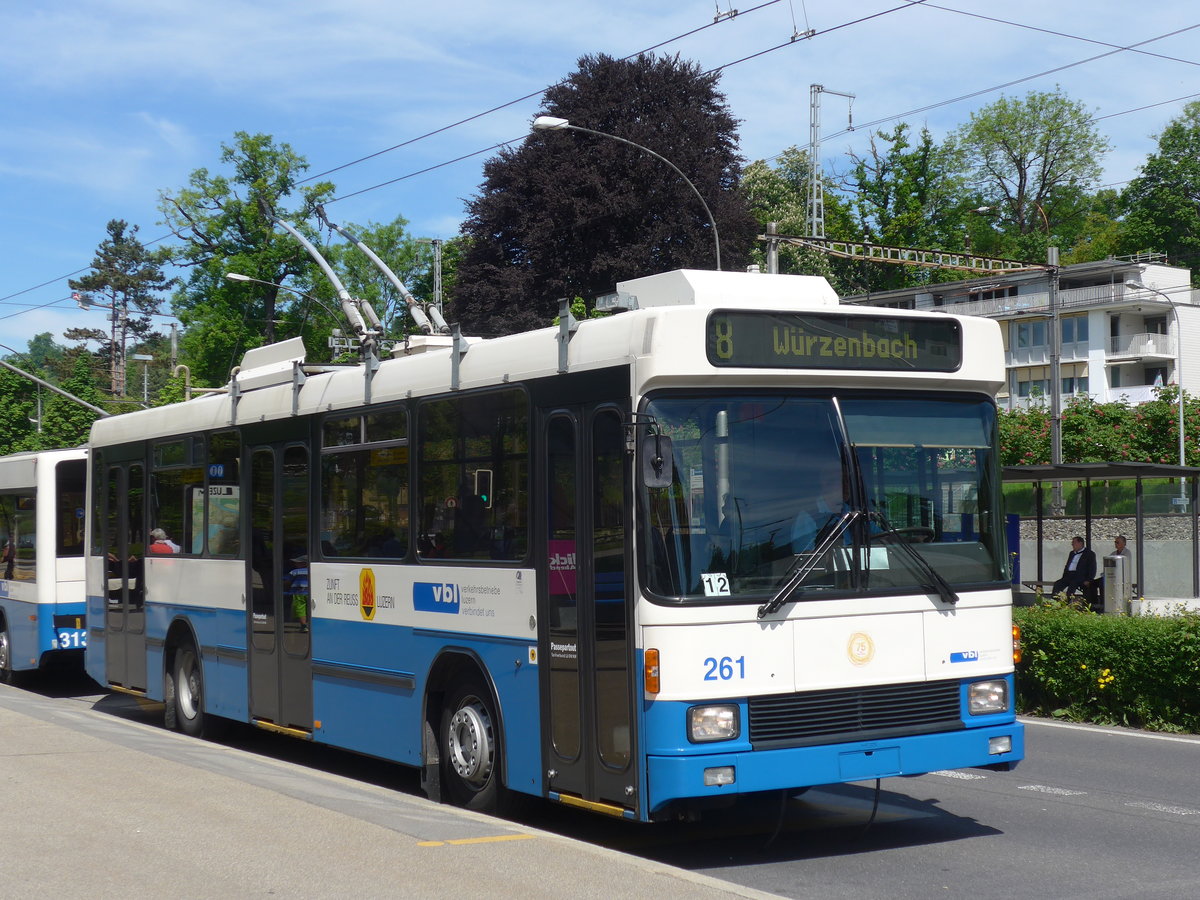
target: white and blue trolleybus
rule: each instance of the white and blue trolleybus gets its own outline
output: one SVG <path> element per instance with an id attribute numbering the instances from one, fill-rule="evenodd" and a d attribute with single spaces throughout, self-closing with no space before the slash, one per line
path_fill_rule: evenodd
<path id="1" fill-rule="evenodd" d="M 652 821 L 816 785 L 968 767 L 1011 768 L 1023 755 L 1023 730 L 1014 717 L 1011 593 L 1001 517 L 993 394 L 1004 379 L 1000 332 L 990 319 L 841 306 L 823 278 L 678 270 L 619 284 L 611 316 L 500 338 L 416 335 L 377 366 L 308 366 L 299 339 L 250 351 L 224 393 L 95 422 L 91 443 L 87 669 L 101 684 L 166 702 L 167 724 L 199 735 L 226 718 L 418 767 L 429 795 L 477 809 L 496 809 L 514 791 L 635 820 Z"/>
<path id="2" fill-rule="evenodd" d="M 15 454 L 0 458 L 0 680 L 10 681 L 15 673 L 30 672 L 55 661 L 80 663 L 86 640 L 84 578 L 84 555 L 86 452 L 84 448 Z"/>

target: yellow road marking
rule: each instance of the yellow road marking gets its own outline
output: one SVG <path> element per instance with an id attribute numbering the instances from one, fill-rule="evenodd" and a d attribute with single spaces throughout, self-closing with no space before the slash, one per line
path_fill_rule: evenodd
<path id="1" fill-rule="evenodd" d="M 464 845 L 490 843 L 531 839 L 535 836 L 528 834 L 511 834 L 509 835 L 498 835 L 474 838 L 454 839 L 446 841 L 427 841 L 419 842 L 417 846 L 426 847 L 435 847 L 447 845 Z"/>

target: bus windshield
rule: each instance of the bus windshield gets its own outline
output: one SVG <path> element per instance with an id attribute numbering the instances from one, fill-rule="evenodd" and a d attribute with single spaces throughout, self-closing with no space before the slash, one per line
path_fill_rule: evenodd
<path id="1" fill-rule="evenodd" d="M 677 599 L 760 599 L 785 592 L 794 600 L 876 593 L 949 593 L 946 587 L 979 587 L 1006 582 L 1007 563 L 999 517 L 995 448 L 996 414 L 992 402 L 972 395 L 929 396 L 865 394 L 779 394 L 687 396 L 663 393 L 648 401 L 644 410 L 661 434 L 671 437 L 673 468 L 669 487 L 639 487 L 639 563 L 644 586 L 655 596 Z"/>

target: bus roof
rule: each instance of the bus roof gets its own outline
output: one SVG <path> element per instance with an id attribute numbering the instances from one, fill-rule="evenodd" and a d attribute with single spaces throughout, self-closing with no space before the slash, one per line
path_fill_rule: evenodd
<path id="1" fill-rule="evenodd" d="M 631 367 L 629 392 L 652 382 L 661 383 L 674 375 L 708 383 L 733 371 L 742 384 L 748 376 L 767 384 L 794 385 L 798 374 L 818 383 L 870 384 L 885 375 L 916 389 L 973 389 L 994 393 L 1004 377 L 1000 335 L 995 321 L 914 311 L 839 306 L 835 292 L 822 277 L 681 270 L 619 282 L 617 298 L 633 311 L 579 322 L 577 330 L 554 327 L 489 339 L 461 338 L 416 336 L 382 362 L 368 380 L 366 366 L 305 366 L 299 338 L 249 351 L 226 391 L 171 405 L 98 420 L 93 424 L 91 444 L 97 446 L 365 406 L 368 390 L 372 404 L 449 392 L 454 380 L 460 390 L 496 387 L 533 378 L 550 377 L 562 371 L 564 359 L 571 373 L 620 366 Z M 966 344 L 995 350 L 968 355 L 953 379 L 938 373 L 822 372 L 728 369 L 718 374 L 705 357 L 705 329 L 712 309 L 813 312 L 858 317 L 887 317 L 960 321 Z M 559 354 L 564 340 L 567 354 Z"/>

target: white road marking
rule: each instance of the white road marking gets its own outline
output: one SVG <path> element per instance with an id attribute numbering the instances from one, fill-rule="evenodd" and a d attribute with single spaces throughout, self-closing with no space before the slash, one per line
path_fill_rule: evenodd
<path id="1" fill-rule="evenodd" d="M 1018 720 L 1027 726 L 1035 726 L 1086 731 L 1092 733 L 1135 738 L 1200 745 L 1200 737 L 1190 737 L 1152 733 L 1131 729 L 1120 729 L 1110 727 L 1052 721 L 1043 719 L 1021 716 Z"/>
<path id="2" fill-rule="evenodd" d="M 1036 785 L 1023 785 L 1017 789 L 1061 796 L 1076 796 L 1085 795 L 1086 792 L 1035 784 Z"/>
<path id="3" fill-rule="evenodd" d="M 964 772 L 953 770 L 940 770 L 927 773 L 930 774 L 954 779 L 967 780 L 981 780 L 986 778 L 987 776 L 981 774 Z"/>
<path id="4" fill-rule="evenodd" d="M 1153 811 L 1169 813 L 1182 816 L 1189 815 L 1200 815 L 1200 810 L 1168 805 L 1154 802 L 1142 801 L 1136 801 L 1132 802 L 1127 802 L 1124 806 L 1145 809 Z"/>

